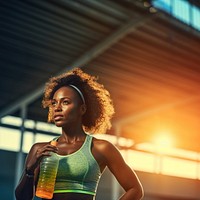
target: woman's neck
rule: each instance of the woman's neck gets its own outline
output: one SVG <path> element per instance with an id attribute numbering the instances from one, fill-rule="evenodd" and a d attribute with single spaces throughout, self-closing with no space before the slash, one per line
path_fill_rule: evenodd
<path id="1" fill-rule="evenodd" d="M 69 129 L 68 127 L 67 129 L 63 128 L 62 129 L 62 133 L 60 137 L 60 140 L 65 141 L 68 143 L 76 143 L 74 142 L 82 140 L 84 139 L 86 134 L 83 129 L 82 127 L 74 127 Z"/>

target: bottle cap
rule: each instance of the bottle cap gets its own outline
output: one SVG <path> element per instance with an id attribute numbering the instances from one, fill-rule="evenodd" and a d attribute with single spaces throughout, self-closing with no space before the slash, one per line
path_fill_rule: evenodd
<path id="1" fill-rule="evenodd" d="M 57 141 L 52 141 L 49 143 L 53 146 L 57 146 Z"/>

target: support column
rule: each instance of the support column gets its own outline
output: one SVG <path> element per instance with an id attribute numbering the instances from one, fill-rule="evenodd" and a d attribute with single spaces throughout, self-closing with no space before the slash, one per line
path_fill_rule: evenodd
<path id="1" fill-rule="evenodd" d="M 22 173 L 24 161 L 23 158 L 23 153 L 22 149 L 24 140 L 25 124 L 25 122 L 27 114 L 27 109 L 26 105 L 22 105 L 21 110 L 21 117 L 22 121 L 20 129 L 20 148 L 18 153 L 17 154 L 16 165 L 15 170 L 16 168 L 15 173 L 15 179 L 14 186 L 15 188 L 18 183 L 20 179 Z M 15 197 L 14 198 L 15 200 Z"/>
<path id="2" fill-rule="evenodd" d="M 116 200 L 119 199 L 119 191 L 120 187 L 119 189 L 119 184 L 115 177 L 112 175 L 112 200 Z"/>
<path id="3" fill-rule="evenodd" d="M 112 200 L 120 199 L 119 198 L 120 186 L 118 182 L 114 176 L 112 176 Z M 120 131 L 120 127 L 116 125 L 115 124 L 114 130 L 115 128 L 116 142 L 116 146 L 119 147 L 119 143 Z"/>

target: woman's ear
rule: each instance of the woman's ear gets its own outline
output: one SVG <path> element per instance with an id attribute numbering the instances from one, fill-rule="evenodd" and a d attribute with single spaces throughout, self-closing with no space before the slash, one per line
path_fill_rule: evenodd
<path id="1" fill-rule="evenodd" d="M 85 104 L 82 104 L 80 108 L 81 114 L 82 115 L 84 115 L 87 109 Z"/>

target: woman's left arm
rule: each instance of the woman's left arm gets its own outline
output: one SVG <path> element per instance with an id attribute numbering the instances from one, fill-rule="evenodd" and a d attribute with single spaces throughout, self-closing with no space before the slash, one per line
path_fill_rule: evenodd
<path id="1" fill-rule="evenodd" d="M 143 188 L 135 172 L 127 165 L 118 149 L 115 146 L 108 142 L 104 142 L 106 143 L 104 147 L 104 156 L 106 160 L 106 164 L 109 169 L 113 174 L 116 178 L 121 186 L 123 187 L 126 192 L 121 196 L 119 200 L 140 200 L 143 198 L 144 194 Z"/>

